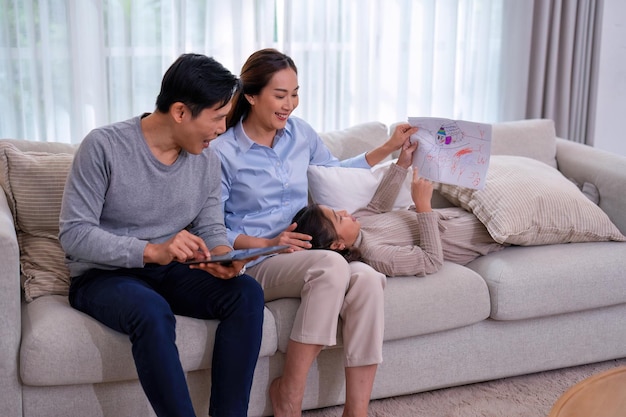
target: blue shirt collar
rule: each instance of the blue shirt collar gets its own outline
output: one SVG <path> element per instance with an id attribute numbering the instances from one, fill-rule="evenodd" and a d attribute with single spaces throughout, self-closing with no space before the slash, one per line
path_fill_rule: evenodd
<path id="1" fill-rule="evenodd" d="M 237 143 L 242 152 L 246 152 L 256 143 L 248 137 L 243 128 L 243 116 L 234 128 L 234 136 Z M 288 122 L 285 127 L 285 128 L 277 130 L 277 132 L 275 136 L 274 145 L 287 133 L 290 136 L 292 136 L 291 128 L 291 124 Z"/>

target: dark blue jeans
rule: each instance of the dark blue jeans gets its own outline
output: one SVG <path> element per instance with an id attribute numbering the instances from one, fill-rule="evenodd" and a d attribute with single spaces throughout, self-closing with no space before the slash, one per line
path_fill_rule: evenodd
<path id="1" fill-rule="evenodd" d="M 214 417 L 230 416 L 246 417 L 252 380 L 261 344 L 264 301 L 262 288 L 254 279 L 246 275 L 227 280 L 218 279 L 207 273 L 178 263 L 172 263 L 166 266 L 152 265 L 135 269 L 119 269 L 111 271 L 95 269 L 72 279 L 69 297 L 71 305 L 113 329 L 128 335 L 132 344 L 132 352 L 141 385 L 157 415 L 161 417 L 195 416 L 175 341 L 175 314 L 202 319 L 220 319 L 216 334 L 212 364 L 212 378 L 209 414 Z"/>

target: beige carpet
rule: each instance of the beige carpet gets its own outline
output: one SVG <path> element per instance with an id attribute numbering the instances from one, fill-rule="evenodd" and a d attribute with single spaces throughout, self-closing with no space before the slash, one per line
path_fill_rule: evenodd
<path id="1" fill-rule="evenodd" d="M 371 401 L 369 417 L 546 417 L 556 401 L 569 387 L 590 376 L 608 369 L 626 365 L 626 359 L 621 359 L 587 365 L 515 377 L 416 394 Z M 303 417 L 341 417 L 342 407 L 332 407 L 303 412 Z"/>

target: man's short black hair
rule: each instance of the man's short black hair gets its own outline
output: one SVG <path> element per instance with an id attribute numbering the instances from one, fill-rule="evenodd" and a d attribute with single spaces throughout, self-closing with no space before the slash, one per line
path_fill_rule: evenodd
<path id="1" fill-rule="evenodd" d="M 161 112 L 168 112 L 171 105 L 177 102 L 183 102 L 190 110 L 194 118 L 203 110 L 219 104 L 220 108 L 229 103 L 235 93 L 240 87 L 240 82 L 238 78 L 213 58 L 198 54 L 188 53 L 180 56 L 169 68 L 164 74 L 161 85 L 161 90 L 156 101 L 157 110 Z"/>

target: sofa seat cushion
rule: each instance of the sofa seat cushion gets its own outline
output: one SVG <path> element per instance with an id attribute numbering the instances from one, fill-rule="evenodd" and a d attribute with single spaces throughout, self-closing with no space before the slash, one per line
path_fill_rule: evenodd
<path id="1" fill-rule="evenodd" d="M 488 284 L 491 299 L 491 310 L 490 317 L 497 320 L 515 320 L 547 316 L 626 303 L 626 242 L 586 242 L 528 247 L 511 246 L 501 251 L 478 258 L 466 266 L 482 276 Z"/>
<path id="2" fill-rule="evenodd" d="M 56 295 L 45 295 L 22 305 L 22 338 L 20 354 L 20 370 L 23 384 L 35 386 L 45 386 L 107 382 L 136 379 L 137 376 L 128 337 L 101 324 L 94 319 L 72 308 L 69 304 L 67 297 Z M 218 320 L 200 320 L 187 317 L 177 316 L 177 345 L 183 367 L 186 371 L 211 368 L 214 336 L 218 324 Z M 276 326 L 272 314 L 265 308 L 262 346 L 260 356 L 271 356 L 276 352 L 277 346 Z"/>
<path id="3" fill-rule="evenodd" d="M 457 328 L 480 322 L 489 316 L 490 306 L 488 289 L 483 279 L 476 273 L 462 266 L 446 261 L 441 270 L 436 273 L 422 277 L 396 277 L 388 278 L 385 290 L 385 340 L 395 340 Z M 278 348 L 282 353 L 286 352 L 290 333 L 299 303 L 298 299 L 292 298 L 273 301 L 266 305 L 275 317 L 278 334 Z M 338 329 L 337 342 L 339 347 L 342 343 L 341 323 Z"/>
<path id="4" fill-rule="evenodd" d="M 490 308 L 489 292 L 486 283 L 479 275 L 465 267 L 451 262 L 445 262 L 438 272 L 422 277 L 392 277 L 388 278 L 385 290 L 385 340 L 393 340 L 433 333 L 462 327 L 482 321 L 489 316 Z"/>

